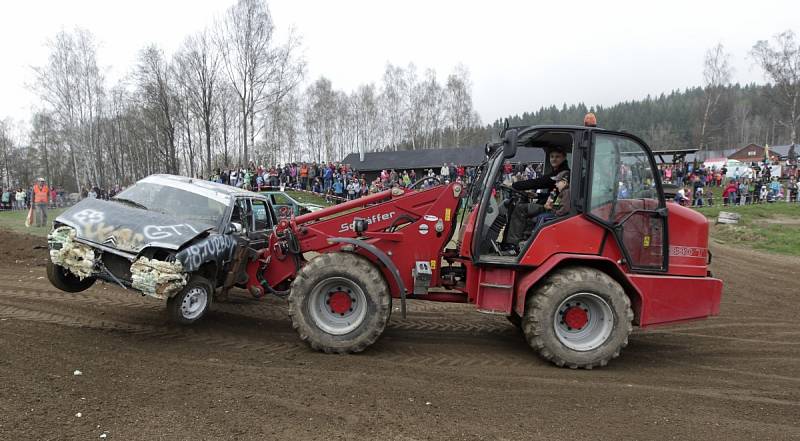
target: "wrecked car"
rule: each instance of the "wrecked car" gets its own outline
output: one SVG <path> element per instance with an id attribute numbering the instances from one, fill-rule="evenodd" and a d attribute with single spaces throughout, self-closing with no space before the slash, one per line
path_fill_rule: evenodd
<path id="1" fill-rule="evenodd" d="M 154 298 L 166 300 L 170 320 L 183 324 L 195 323 L 207 313 L 215 295 L 225 294 L 232 286 L 243 286 L 247 279 L 246 261 L 267 245 L 267 239 L 277 219 L 266 196 L 225 185 L 178 176 L 161 174 L 146 177 L 109 200 L 89 198 L 83 200 L 57 217 L 48 236 L 49 260 L 47 266 L 47 277 L 56 288 L 72 293 L 86 290 L 99 279 Z"/>

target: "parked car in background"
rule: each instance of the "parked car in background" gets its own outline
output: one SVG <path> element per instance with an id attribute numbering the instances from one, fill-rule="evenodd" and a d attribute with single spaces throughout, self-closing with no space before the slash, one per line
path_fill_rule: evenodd
<path id="1" fill-rule="evenodd" d="M 260 193 L 266 195 L 277 215 L 282 218 L 297 216 L 311 212 L 314 212 L 326 208 L 317 204 L 300 202 L 285 192 L 279 191 L 268 191 Z"/>

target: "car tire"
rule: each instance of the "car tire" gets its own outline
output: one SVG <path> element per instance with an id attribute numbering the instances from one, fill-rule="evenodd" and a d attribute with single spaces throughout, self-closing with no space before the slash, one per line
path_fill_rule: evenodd
<path id="1" fill-rule="evenodd" d="M 88 277 L 81 279 L 65 268 L 55 264 L 48 259 L 46 267 L 46 271 L 48 279 L 54 287 L 66 292 L 75 293 L 84 291 L 92 286 L 96 280 L 94 277 Z"/>
<path id="2" fill-rule="evenodd" d="M 207 279 L 198 275 L 191 275 L 187 284 L 180 292 L 167 299 L 167 310 L 170 321 L 177 324 L 186 325 L 194 324 L 203 318 L 210 308 L 214 292 L 211 282 Z"/>

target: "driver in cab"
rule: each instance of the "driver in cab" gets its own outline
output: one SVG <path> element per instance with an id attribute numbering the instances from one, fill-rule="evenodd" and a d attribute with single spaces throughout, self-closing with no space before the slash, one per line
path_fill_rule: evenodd
<path id="1" fill-rule="evenodd" d="M 515 182 L 512 186 L 513 189 L 521 191 L 532 190 L 545 190 L 544 196 L 556 188 L 556 178 L 559 174 L 563 175 L 570 170 L 566 160 L 566 154 L 564 150 L 560 148 L 551 149 L 548 155 L 550 170 L 542 176 L 537 178 Z M 531 223 L 530 219 L 542 213 L 546 210 L 545 205 L 538 200 L 524 204 L 518 204 L 513 211 L 509 224 L 509 230 L 505 242 L 515 247 L 525 240 L 524 234 L 527 226 Z"/>

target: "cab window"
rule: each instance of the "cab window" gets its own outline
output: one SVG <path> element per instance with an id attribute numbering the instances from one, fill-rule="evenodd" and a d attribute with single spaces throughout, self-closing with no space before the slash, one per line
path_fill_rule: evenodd
<path id="1" fill-rule="evenodd" d="M 252 200 L 252 210 L 254 222 L 254 230 L 259 231 L 266 230 L 272 227 L 269 212 L 266 201 L 260 200 Z"/>
<path id="2" fill-rule="evenodd" d="M 611 227 L 631 268 L 635 270 L 661 271 L 666 270 L 667 263 L 666 218 L 659 209 L 664 206 L 664 202 L 658 191 L 658 179 L 645 147 L 632 139 L 623 136 L 599 133 L 595 135 L 592 164 L 590 203 L 590 215 Z"/>
<path id="3" fill-rule="evenodd" d="M 591 182 L 590 211 L 596 218 L 613 224 L 629 213 L 628 204 L 620 204 L 625 200 L 638 200 L 637 208 L 651 210 L 658 208 L 659 202 L 654 173 L 647 154 L 641 145 L 628 138 L 605 134 L 596 134 L 595 139 Z"/>
<path id="4" fill-rule="evenodd" d="M 237 199 L 232 211 L 231 222 L 240 223 L 245 231 L 252 231 L 252 221 L 251 216 L 247 215 L 251 212 L 250 204 L 250 200 L 243 198 Z"/>

